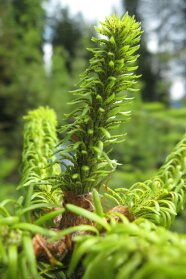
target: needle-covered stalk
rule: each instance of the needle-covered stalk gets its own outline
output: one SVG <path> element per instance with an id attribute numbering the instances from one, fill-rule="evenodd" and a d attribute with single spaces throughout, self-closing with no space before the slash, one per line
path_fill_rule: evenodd
<path id="1" fill-rule="evenodd" d="M 101 23 L 101 27 L 96 29 L 101 36 L 98 38 L 91 39 L 97 44 L 95 48 L 89 49 L 93 55 L 88 68 L 81 76 L 80 84 L 80 88 L 72 92 L 77 97 L 73 103 L 77 108 L 67 116 L 67 119 L 73 119 L 73 123 L 65 125 L 61 128 L 61 133 L 66 135 L 64 139 L 61 143 L 61 164 L 65 167 L 66 171 L 62 173 L 58 180 L 58 182 L 62 189 L 66 191 L 72 191 L 78 194 L 88 193 L 92 188 L 99 188 L 104 181 L 108 179 L 108 175 L 115 169 L 117 164 L 115 160 L 111 160 L 108 156 L 111 145 L 122 140 L 124 135 L 113 135 L 112 130 L 118 127 L 121 123 L 127 119 L 130 113 L 129 111 L 123 111 L 123 105 L 132 98 L 129 98 L 128 92 L 135 91 L 134 85 L 137 77 L 133 72 L 137 67 L 135 63 L 138 57 L 135 53 L 139 48 L 139 44 L 141 32 L 140 24 L 127 14 L 122 19 L 114 15 L 107 18 L 105 22 Z"/>

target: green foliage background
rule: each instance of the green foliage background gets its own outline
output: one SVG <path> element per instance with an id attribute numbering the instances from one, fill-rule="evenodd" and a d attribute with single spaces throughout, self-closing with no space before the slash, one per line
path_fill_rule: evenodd
<path id="1" fill-rule="evenodd" d="M 86 24 L 81 17 L 71 18 L 68 9 L 59 10 L 58 17 L 48 18 L 40 0 L 31 1 L 27 0 L 17 1 L 0 1 L 0 8 L 1 23 L 0 28 L 0 123 L 0 181 L 1 185 L 0 192 L 0 200 L 15 193 L 15 188 L 20 178 L 20 157 L 22 146 L 23 124 L 22 117 L 27 111 L 40 105 L 48 105 L 54 108 L 57 113 L 59 124 L 64 123 L 60 116 L 69 112 L 69 106 L 65 105 L 72 99 L 68 91 L 75 88 L 79 73 L 85 68 L 90 57 L 85 47 L 91 47 L 90 38 L 94 33 L 93 28 Z M 186 109 L 183 102 L 182 108 L 176 109 L 167 107 L 167 102 L 160 98 L 152 97 L 152 103 L 146 103 L 137 96 L 136 104 L 129 107 L 133 111 L 131 120 L 120 133 L 127 133 L 126 141 L 115 148 L 112 157 L 117 159 L 122 164 L 108 182 L 109 187 L 131 186 L 135 181 L 142 181 L 152 176 L 163 162 L 166 156 L 179 140 L 185 129 Z M 52 65 L 50 71 L 46 72 L 43 60 L 43 44 L 45 40 L 49 40 L 53 47 Z M 151 100 L 152 93 L 147 90 L 155 77 L 143 75 L 140 96 L 144 94 L 144 87 L 146 94 L 144 100 Z M 44 36 L 46 25 L 50 26 L 54 35 L 48 39 Z M 131 10 L 130 3 L 123 1 L 128 10 L 139 18 L 138 10 Z M 179 229 L 184 230 L 184 223 L 179 223 Z M 144 61 L 145 53 L 142 52 L 140 61 Z M 63 30 L 68 31 L 66 36 L 61 37 Z M 139 71 L 143 72 L 143 63 L 142 62 Z M 68 32 L 79 36 L 68 36 Z M 150 74 L 150 69 L 144 72 Z M 161 103 L 153 102 L 158 99 Z M 153 86 L 153 95 L 156 91 Z M 143 47 L 146 38 L 144 36 Z M 151 61 L 145 65 L 151 65 Z M 147 62 L 150 56 L 149 52 Z"/>
<path id="2" fill-rule="evenodd" d="M 61 190 L 70 190 L 82 194 L 93 188 L 99 188 L 95 176 L 101 177 L 102 173 L 110 174 L 110 170 L 101 168 L 101 173 L 91 166 L 92 162 L 81 156 L 80 144 L 86 145 L 89 157 L 96 166 L 102 163 L 112 166 L 112 162 L 104 153 L 103 148 L 106 141 L 118 140 L 118 136 L 111 137 L 106 129 L 113 112 L 117 116 L 113 99 L 117 101 L 121 89 L 132 91 L 133 79 L 125 70 L 130 71 L 136 68 L 128 68 L 122 63 L 120 55 L 126 58 L 127 63 L 137 59 L 132 54 L 138 47 L 127 49 L 128 45 L 123 48 L 123 42 L 133 42 L 131 37 L 140 35 L 139 24 L 127 15 L 120 21 L 119 17 L 111 16 L 98 32 L 108 35 L 108 40 L 93 38 L 94 42 L 100 44 L 101 48 L 90 49 L 95 55 L 90 61 L 90 65 L 82 76 L 79 90 L 74 85 L 76 80 L 75 76 L 83 65 L 85 66 L 89 57 L 82 49 L 88 37 L 86 24 L 79 18 L 71 20 L 68 10 L 59 11 L 60 16 L 49 23 L 44 16 L 45 14 L 40 1 L 16 1 L 0 3 L 0 10 L 2 17 L 0 55 L 0 69 L 2 74 L 0 78 L 1 122 L 1 144 L 0 155 L 2 159 L 0 165 L 1 200 L 0 209 L 0 277 L 5 278 L 26 278 L 30 277 L 51 278 L 82 277 L 82 269 L 78 270 L 78 262 L 84 270 L 83 278 L 115 278 L 169 278 L 185 278 L 185 235 L 178 235 L 167 230 L 173 222 L 176 215 L 183 208 L 185 196 L 185 135 L 180 139 L 185 130 L 185 110 L 184 106 L 178 110 L 168 107 L 167 98 L 158 98 L 161 102 L 144 103 L 153 99 L 147 96 L 141 100 L 137 94 L 135 103 L 126 103 L 123 114 L 132 109 L 133 115 L 130 123 L 118 129 L 118 135 L 128 133 L 127 141 L 117 146 L 109 156 L 116 158 L 121 165 L 113 176 L 109 175 L 104 183 L 107 190 L 103 200 L 103 210 L 99 193 L 93 189 L 93 205 L 96 212 L 91 212 L 71 204 L 59 209 L 63 194 Z M 62 125 L 61 132 L 69 132 L 61 143 L 65 143 L 75 131 L 80 141 L 65 149 L 71 152 L 76 151 L 74 164 L 62 175 L 59 165 L 51 162 L 58 162 L 54 155 L 58 139 L 56 131 L 56 116 L 52 109 L 41 107 L 28 113 L 27 111 L 41 104 L 54 107 L 58 115 L 70 112 L 65 103 L 72 100 L 67 91 L 74 88 L 74 93 L 87 94 L 85 106 L 79 107 L 75 101 L 75 110 L 72 115 L 75 119 L 74 124 Z M 58 261 L 54 254 L 49 256 L 49 264 L 37 263 L 33 246 L 33 236 L 38 234 L 49 238 L 53 241 L 57 241 L 74 232 L 76 246 L 68 263 L 68 259 Z M 51 227 L 55 226 L 54 217 L 67 211 L 94 222 L 94 226 L 85 225 L 52 230 Z M 51 24 L 53 31 L 50 41 L 53 47 L 52 63 L 50 69 L 45 69 L 42 49 L 44 41 L 43 33 L 46 24 Z M 110 206 L 109 200 L 122 207 L 127 205 L 135 220 L 130 223 L 122 213 L 104 210 Z M 20 176 L 20 151 L 22 143 L 22 133 L 24 136 L 22 179 L 18 186 L 21 196 L 17 198 L 15 188 Z M 173 229 L 181 232 L 185 231 L 184 212 L 174 225 Z M 80 172 L 94 169 L 86 176 L 82 175 L 76 184 L 70 179 L 77 178 L 79 165 Z M 75 35 L 71 37 L 61 37 L 61 28 Z M 141 92 L 148 87 L 145 78 L 141 82 Z M 22 114 L 28 114 L 25 118 L 25 128 L 22 132 Z M 82 180 L 87 189 L 77 188 Z M 98 112 L 99 126 L 94 124 Z M 130 27 L 137 32 L 127 34 Z M 96 183 L 86 184 L 89 178 Z M 170 154 L 171 148 L 178 142 L 175 148 Z M 112 88 L 118 95 L 113 97 Z M 119 78 L 121 88 L 116 83 Z M 60 118 L 59 125 L 65 123 Z M 89 230 L 93 235 L 84 233 Z M 105 90 L 110 96 L 104 96 Z M 101 141 L 95 141 L 96 135 Z M 15 199 L 9 198 L 12 193 Z M 104 131 L 103 135 L 98 133 Z"/>

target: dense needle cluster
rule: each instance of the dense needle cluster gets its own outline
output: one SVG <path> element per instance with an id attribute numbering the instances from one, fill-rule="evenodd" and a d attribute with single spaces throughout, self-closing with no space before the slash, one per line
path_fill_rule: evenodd
<path id="1" fill-rule="evenodd" d="M 141 32 L 140 24 L 127 14 L 121 19 L 114 15 L 108 18 L 102 23 L 100 28 L 95 28 L 102 37 L 92 39 L 97 45 L 95 48 L 89 49 L 93 54 L 90 64 L 81 77 L 80 88 L 72 92 L 77 98 L 73 103 L 77 108 L 67 116 L 67 119 L 73 119 L 73 123 L 65 125 L 61 128 L 61 133 L 66 135 L 60 146 L 66 147 L 61 149 L 61 163 L 65 166 L 66 170 L 57 181 L 64 191 L 72 191 L 81 194 L 91 191 L 92 188 L 99 188 L 107 178 L 110 173 L 116 168 L 117 162 L 108 157 L 110 146 L 123 140 L 123 135 L 112 135 L 111 131 L 119 126 L 129 115 L 130 111 L 123 111 L 123 107 L 130 98 L 128 92 L 135 91 L 134 85 L 137 77 L 133 72 L 138 67 L 134 64 L 139 56 L 134 54 L 139 48 L 139 44 Z M 64 159 L 70 161 L 70 164 L 66 165 Z"/>
<path id="2" fill-rule="evenodd" d="M 172 223 L 175 217 L 180 210 L 183 209 L 185 201 L 186 183 L 186 133 L 182 139 L 177 145 L 172 152 L 167 158 L 165 162 L 158 172 L 153 178 L 143 182 L 138 182 L 131 186 L 129 189 L 123 188 L 116 189 L 115 191 L 108 189 L 110 193 L 105 195 L 115 201 L 119 205 L 124 205 L 129 207 L 131 213 L 137 218 L 142 217 L 147 219 L 154 223 L 165 227 L 169 227 Z"/>

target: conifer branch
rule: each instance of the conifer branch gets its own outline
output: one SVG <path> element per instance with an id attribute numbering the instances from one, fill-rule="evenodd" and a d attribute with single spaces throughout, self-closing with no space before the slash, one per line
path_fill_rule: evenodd
<path id="1" fill-rule="evenodd" d="M 99 39 L 95 38 L 91 39 L 99 46 L 88 50 L 93 53 L 93 57 L 90 61 L 90 65 L 81 77 L 80 88 L 72 92 L 77 98 L 73 103 L 77 108 L 71 113 L 67 115 L 67 119 L 75 119 L 72 124 L 64 125 L 61 129 L 61 133 L 66 135 L 65 139 L 60 144 L 66 148 L 61 150 L 61 163 L 64 164 L 64 158 L 72 163 L 65 165 L 66 170 L 58 179 L 58 184 L 64 191 L 72 191 L 81 194 L 91 191 L 92 188 L 99 188 L 110 172 L 116 168 L 117 162 L 108 157 L 110 146 L 115 143 L 119 142 L 123 139 L 123 135 L 112 135 L 110 131 L 117 127 L 129 117 L 130 111 L 122 111 L 123 106 L 129 99 L 128 92 L 137 91 L 134 87 L 137 77 L 133 72 L 137 67 L 135 63 L 138 57 L 135 53 L 139 48 L 139 44 L 141 32 L 140 24 L 127 14 L 121 19 L 114 15 L 107 18 L 105 22 L 101 24 L 101 28 L 96 28 L 97 32 L 103 36 Z M 73 143 L 73 137 L 77 139 Z"/>
<path id="2" fill-rule="evenodd" d="M 115 200 L 119 205 L 124 205 L 129 207 L 129 211 L 136 217 L 142 217 L 147 219 L 153 222 L 158 225 L 169 227 L 173 221 L 178 212 L 183 208 L 185 202 L 186 188 L 186 133 L 182 139 L 177 145 L 172 152 L 167 158 L 165 162 L 158 172 L 156 176 L 151 179 L 144 182 L 138 182 L 128 189 L 124 188 L 118 189 L 115 191 L 109 190 L 110 194 L 105 195 L 110 198 Z"/>
<path id="3" fill-rule="evenodd" d="M 56 146 L 58 142 L 57 138 L 56 129 L 57 122 L 55 113 L 52 109 L 41 107 L 35 110 L 30 111 L 28 115 L 24 117 L 25 122 L 24 133 L 24 142 L 22 160 L 23 164 L 22 175 L 22 180 L 18 188 L 19 189 L 23 188 L 25 191 L 25 207 L 31 204 L 31 200 L 38 199 L 42 202 L 46 202 L 55 204 L 60 204 L 61 200 L 60 199 L 61 193 L 57 190 L 51 191 L 51 186 L 45 179 L 51 175 L 59 174 L 60 170 L 58 165 L 56 164 L 49 166 L 49 159 L 51 159 Z"/>

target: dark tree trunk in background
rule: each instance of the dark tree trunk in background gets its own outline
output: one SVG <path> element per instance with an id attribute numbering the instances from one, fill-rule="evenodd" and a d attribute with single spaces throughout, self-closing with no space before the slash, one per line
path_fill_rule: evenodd
<path id="1" fill-rule="evenodd" d="M 185 65 L 186 61 L 185 46 L 186 48 L 186 0 L 159 0 L 155 1 L 151 0 L 122 0 L 124 10 L 129 12 L 130 15 L 134 14 L 136 16 L 137 20 L 142 22 L 144 33 L 140 52 L 139 67 L 142 77 L 141 79 L 143 83 L 142 94 L 143 101 L 159 101 L 168 104 L 169 100 L 169 90 L 171 85 L 175 80 L 177 78 L 181 78 L 184 83 L 186 71 Z M 148 40 L 153 37 L 156 39 L 157 48 L 154 54 L 148 50 Z"/>

